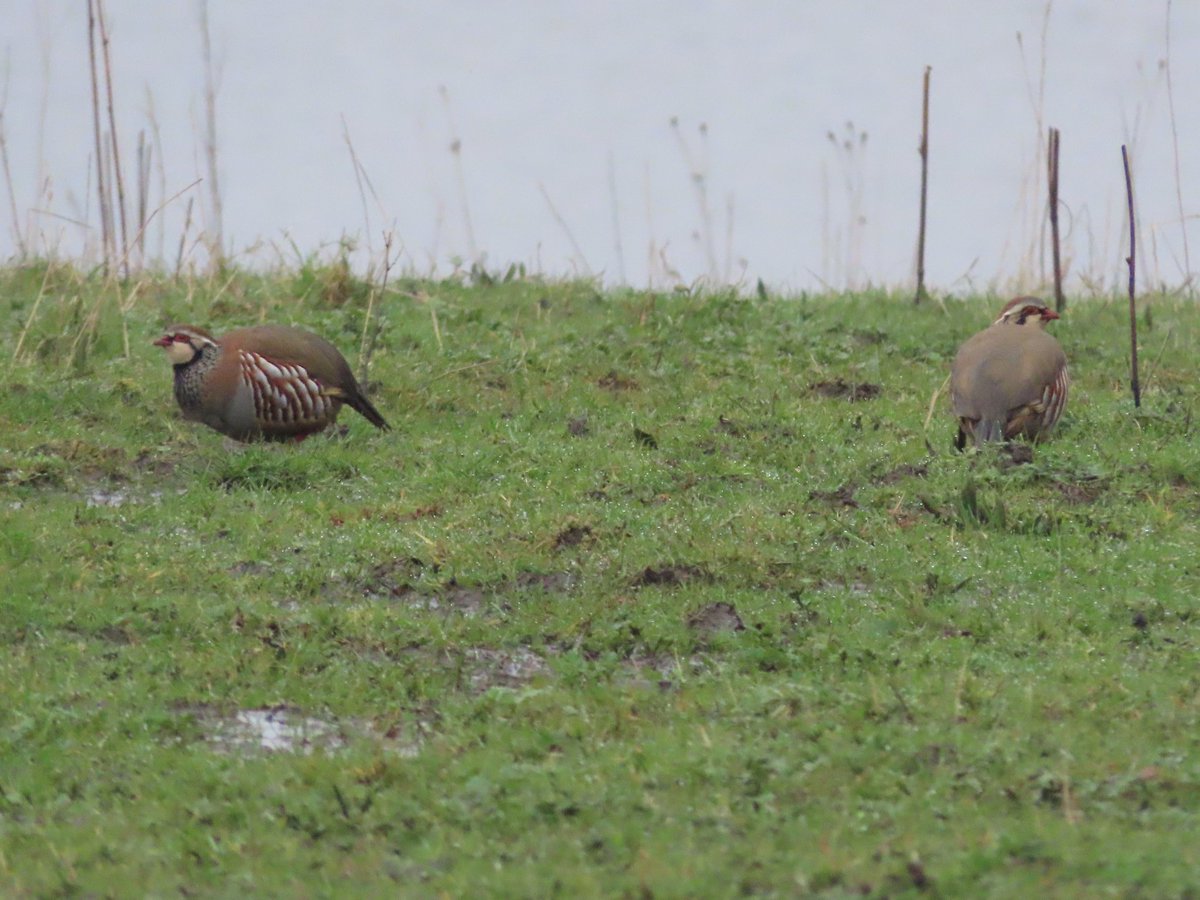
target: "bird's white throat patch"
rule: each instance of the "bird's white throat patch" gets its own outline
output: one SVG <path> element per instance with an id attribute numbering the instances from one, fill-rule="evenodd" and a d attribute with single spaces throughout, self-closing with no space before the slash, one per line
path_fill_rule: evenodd
<path id="1" fill-rule="evenodd" d="M 191 362 L 198 352 L 190 342 L 174 341 L 163 348 L 168 358 L 172 365 L 182 365 Z"/>

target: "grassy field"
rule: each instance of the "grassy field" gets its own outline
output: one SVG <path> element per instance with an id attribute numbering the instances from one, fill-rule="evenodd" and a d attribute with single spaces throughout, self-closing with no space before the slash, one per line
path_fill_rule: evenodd
<path id="1" fill-rule="evenodd" d="M 1200 890 L 1200 440 L 1196 435 L 1198 321 L 1194 305 L 1158 298 L 1142 328 L 1144 404 L 1135 412 L 1126 383 L 1127 313 L 1123 301 L 1079 301 L 1052 327 L 1072 360 L 1075 388 L 1057 439 L 1036 448 L 1031 463 L 1010 452 L 955 454 L 945 395 L 924 423 L 958 342 L 988 322 L 1004 298 L 948 299 L 919 307 L 886 294 L 813 297 L 600 293 L 587 284 L 398 282 L 384 299 L 370 379 L 391 434 L 346 411 L 338 433 L 296 445 L 235 447 L 177 414 L 168 365 L 150 342 L 169 319 L 225 328 L 269 319 L 317 329 L 356 361 L 368 289 L 335 267 L 189 283 L 149 280 L 117 289 L 64 268 L 0 272 L 0 681 L 0 884 L 5 895 L 793 896 L 1196 896 Z"/>

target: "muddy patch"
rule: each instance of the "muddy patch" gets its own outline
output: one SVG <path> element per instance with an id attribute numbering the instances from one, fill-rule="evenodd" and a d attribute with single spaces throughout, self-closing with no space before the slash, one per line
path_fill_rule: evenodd
<path id="1" fill-rule="evenodd" d="M 474 691 L 483 692 L 493 687 L 519 688 L 537 677 L 548 675 L 550 671 L 545 659 L 527 648 L 520 647 L 510 650 L 487 648 L 472 648 L 463 652 L 463 660 L 468 672 L 469 684 Z"/>
<path id="2" fill-rule="evenodd" d="M 818 396 L 825 398 L 844 399 L 850 402 L 859 402 L 875 398 L 882 394 L 882 389 L 880 385 L 865 382 L 853 383 L 839 378 L 831 381 L 822 381 L 810 385 L 810 391 Z"/>
<path id="3" fill-rule="evenodd" d="M 560 550 L 578 546 L 594 535 L 591 527 L 586 525 L 572 524 L 560 531 L 555 537 L 554 548 Z"/>
<path id="4" fill-rule="evenodd" d="M 444 671 L 456 674 L 459 686 L 477 694 L 484 693 L 493 688 L 513 689 L 525 686 L 537 678 L 549 676 L 552 672 L 544 656 L 525 647 L 508 648 L 478 647 L 436 650 L 422 647 L 412 647 L 402 652 L 401 658 L 415 659 L 422 668 L 435 667 Z"/>
<path id="5" fill-rule="evenodd" d="M 1001 467 L 1005 469 L 1032 463 L 1034 456 L 1033 448 L 1030 444 L 1015 442 L 1006 442 L 1000 451 Z"/>
<path id="6" fill-rule="evenodd" d="M 110 490 L 98 487 L 88 490 L 84 496 L 86 508 L 117 508 L 126 504 L 130 498 L 128 491 L 121 489 Z"/>
<path id="7" fill-rule="evenodd" d="M 611 369 L 608 373 L 597 380 L 597 386 L 604 389 L 615 392 L 624 391 L 635 390 L 639 388 L 639 383 L 631 377 L 621 375 L 615 369 Z"/>
<path id="8" fill-rule="evenodd" d="M 859 504 L 854 496 L 856 489 L 854 485 L 847 483 L 832 491 L 826 491 L 814 490 L 809 492 L 809 499 L 826 502 L 833 505 L 854 508 L 858 508 Z"/>
<path id="9" fill-rule="evenodd" d="M 911 464 L 902 464 L 875 478 L 874 483 L 882 486 L 894 484 L 906 479 L 915 477 L 922 478 L 928 476 L 928 469 L 927 465 Z"/>
<path id="10" fill-rule="evenodd" d="M 636 575 L 631 582 L 632 587 L 637 588 L 648 586 L 675 586 L 698 581 L 712 581 L 712 574 L 704 567 L 687 564 L 677 565 L 648 566 Z"/>
<path id="11" fill-rule="evenodd" d="M 368 577 L 358 585 L 361 595 L 373 600 L 393 600 L 418 609 L 473 615 L 492 605 L 498 604 L 503 608 L 508 608 L 507 598 L 515 593 L 530 590 L 539 590 L 549 593 L 566 593 L 573 589 L 577 581 L 576 576 L 568 572 L 523 572 L 514 578 L 474 585 L 459 583 L 454 577 L 433 588 L 414 583 L 427 569 L 422 560 L 411 557 L 395 559 L 374 567 Z M 437 565 L 428 568 L 430 572 L 436 573 Z"/>
<path id="12" fill-rule="evenodd" d="M 687 627 L 701 638 L 710 638 L 718 634 L 745 631 L 745 625 L 733 605 L 726 602 L 714 602 L 692 613 L 687 619 Z"/>
<path id="13" fill-rule="evenodd" d="M 1105 484 L 1099 480 L 1095 480 L 1079 483 L 1075 482 L 1055 481 L 1052 486 L 1057 490 L 1066 502 L 1079 505 L 1094 503 L 1105 490 Z"/>
<path id="14" fill-rule="evenodd" d="M 641 647 L 621 662 L 619 680 L 631 685 L 668 691 L 675 689 L 678 678 L 703 673 L 708 665 L 702 655 L 695 654 L 684 657 L 660 652 L 650 652 Z"/>
<path id="15" fill-rule="evenodd" d="M 583 414 L 569 419 L 567 423 L 567 431 L 570 436 L 579 437 L 583 437 L 590 434 L 590 427 L 587 414 Z"/>

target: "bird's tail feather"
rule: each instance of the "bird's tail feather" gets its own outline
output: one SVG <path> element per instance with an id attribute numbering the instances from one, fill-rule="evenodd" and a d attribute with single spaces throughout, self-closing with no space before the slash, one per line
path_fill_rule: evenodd
<path id="1" fill-rule="evenodd" d="M 366 418 L 371 424 L 384 431 L 390 430 L 390 426 L 370 401 L 360 391 L 346 397 L 346 403 Z"/>

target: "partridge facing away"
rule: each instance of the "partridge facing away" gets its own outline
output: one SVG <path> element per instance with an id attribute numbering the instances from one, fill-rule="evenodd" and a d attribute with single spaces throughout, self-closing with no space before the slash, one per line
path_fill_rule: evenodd
<path id="1" fill-rule="evenodd" d="M 1061 318 L 1041 300 L 1033 297 L 1019 297 L 1006 304 L 993 324 L 970 338 L 960 346 L 951 368 L 951 395 L 954 412 L 960 423 L 955 446 L 963 450 L 968 436 L 976 446 L 991 441 L 1007 440 L 1020 435 L 1036 440 L 1050 431 L 1061 416 L 1066 403 L 1070 380 L 1065 354 L 1057 341 L 1043 330 L 1047 322 Z"/>
<path id="2" fill-rule="evenodd" d="M 171 325 L 154 344 L 163 348 L 174 369 L 174 393 L 185 418 L 203 423 L 235 440 L 302 440 L 334 423 L 343 404 L 352 407 L 378 428 L 388 431 L 389 425 L 363 393 L 344 357 L 331 343 L 310 332 L 289 326 L 263 325 L 231 330 L 219 340 L 203 329 L 186 325 Z"/>

